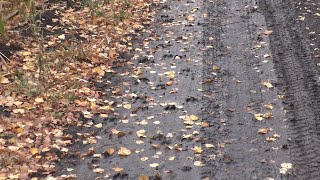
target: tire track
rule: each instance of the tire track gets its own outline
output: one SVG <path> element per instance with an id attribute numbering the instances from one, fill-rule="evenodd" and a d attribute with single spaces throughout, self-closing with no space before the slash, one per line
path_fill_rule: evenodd
<path id="1" fill-rule="evenodd" d="M 290 155 L 292 156 L 296 174 L 299 179 L 315 179 L 319 177 L 320 157 L 319 139 L 320 125 L 320 89 L 318 81 L 319 75 L 310 50 L 305 37 L 296 16 L 293 0 L 285 1 L 280 0 L 270 1 L 259 0 L 259 6 L 261 7 L 267 22 L 268 27 L 273 30 L 273 34 L 270 39 L 272 53 L 276 71 L 279 78 L 280 86 L 282 90 L 286 94 L 284 103 L 287 111 L 286 118 L 287 116 L 292 143 L 290 150 Z"/>
<path id="2" fill-rule="evenodd" d="M 209 47 L 205 52 L 203 73 L 204 81 L 205 99 L 208 105 L 203 108 L 203 114 L 210 123 L 211 127 L 205 131 L 209 141 L 215 143 L 218 147 L 214 150 L 205 154 L 204 158 L 208 165 L 202 173 L 214 179 L 258 179 L 276 177 L 283 177 L 279 172 L 280 163 L 289 162 L 289 158 L 286 150 L 281 147 L 286 147 L 286 134 L 287 129 L 283 121 L 284 113 L 281 109 L 282 105 L 280 100 L 276 98 L 277 96 L 277 89 L 270 90 L 261 86 L 261 81 L 268 80 L 276 81 L 276 77 L 273 71 L 273 64 L 270 62 L 262 64 L 263 56 L 269 52 L 268 46 L 256 50 L 253 48 L 261 42 L 258 31 L 266 27 L 263 15 L 254 11 L 255 1 L 242 1 L 238 0 L 232 1 L 221 0 L 217 1 L 207 1 L 204 6 L 207 7 L 208 16 L 203 39 L 205 47 Z M 254 113 L 264 112 L 263 104 L 270 103 L 270 101 L 275 104 L 276 108 L 273 112 L 274 116 L 273 120 L 260 122 L 256 121 L 253 117 Z M 266 142 L 265 137 L 257 134 L 258 129 L 268 127 L 273 129 L 273 133 L 281 134 L 281 138 L 273 143 Z M 215 65 L 219 67 L 215 69 Z"/>

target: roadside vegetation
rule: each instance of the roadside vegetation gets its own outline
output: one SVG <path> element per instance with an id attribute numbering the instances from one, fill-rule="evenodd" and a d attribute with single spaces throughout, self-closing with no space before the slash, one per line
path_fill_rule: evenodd
<path id="1" fill-rule="evenodd" d="M 44 177 L 55 172 L 54 162 L 65 156 L 68 152 L 68 147 L 71 143 L 72 136 L 64 134 L 63 129 L 69 126 L 83 126 L 78 120 L 79 115 L 89 118 L 96 116 L 107 117 L 112 108 L 109 103 L 102 100 L 103 93 L 92 85 L 97 82 L 116 66 L 122 66 L 126 60 L 121 56 L 132 50 L 132 39 L 137 31 L 141 30 L 145 24 L 148 24 L 153 13 L 149 9 L 151 3 L 147 0 L 130 1 L 126 0 L 91 0 L 67 1 L 51 0 L 47 1 L 25 0 L 8 0 L 0 2 L 1 11 L 0 30 L 1 37 L 0 44 L 0 167 L 0 179 L 26 179 L 32 177 Z M 124 62 L 118 60 L 123 58 Z"/>

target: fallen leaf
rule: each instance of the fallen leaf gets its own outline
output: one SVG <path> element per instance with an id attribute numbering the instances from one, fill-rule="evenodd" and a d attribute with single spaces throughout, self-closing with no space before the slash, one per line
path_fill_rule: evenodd
<path id="1" fill-rule="evenodd" d="M 59 35 L 58 38 L 61 40 L 65 40 L 65 34 L 61 34 L 63 35 Z"/>
<path id="2" fill-rule="evenodd" d="M 269 119 L 273 117 L 273 116 L 272 112 L 268 112 L 264 114 L 263 117 L 264 118 Z"/>
<path id="3" fill-rule="evenodd" d="M 104 169 L 100 168 L 97 168 L 93 169 L 93 172 L 98 173 L 103 173 L 104 171 Z"/>
<path id="4" fill-rule="evenodd" d="M 264 104 L 264 107 L 267 109 L 272 110 L 273 108 L 273 104 L 269 103 L 270 104 Z"/>
<path id="5" fill-rule="evenodd" d="M 109 148 L 104 152 L 109 155 L 113 155 L 115 151 L 113 148 Z"/>
<path id="6" fill-rule="evenodd" d="M 33 155 L 38 154 L 38 149 L 34 148 L 30 148 L 30 153 Z"/>
<path id="7" fill-rule="evenodd" d="M 269 131 L 269 129 L 263 128 L 261 129 L 259 129 L 258 132 L 260 134 L 267 134 Z"/>
<path id="8" fill-rule="evenodd" d="M 269 35 L 273 34 L 273 31 L 267 30 L 266 31 L 262 33 L 265 35 Z"/>
<path id="9" fill-rule="evenodd" d="M 131 107 L 131 104 L 125 104 L 124 103 L 123 108 L 128 109 L 132 108 Z"/>
<path id="10" fill-rule="evenodd" d="M 35 102 L 39 103 L 43 103 L 44 101 L 45 100 L 41 97 L 37 97 L 35 100 Z"/>
<path id="11" fill-rule="evenodd" d="M 200 166 L 198 167 L 203 166 L 205 165 L 200 161 L 195 161 L 194 164 L 196 166 Z"/>
<path id="12" fill-rule="evenodd" d="M 116 168 L 111 168 L 116 172 L 120 172 L 124 170 L 125 169 L 118 167 L 114 167 Z"/>
<path id="13" fill-rule="evenodd" d="M 265 118 L 263 118 L 263 114 L 259 113 L 258 114 L 254 114 L 255 119 L 259 121 L 261 121 Z"/>
<path id="14" fill-rule="evenodd" d="M 145 175 L 140 175 L 138 178 L 138 180 L 149 180 L 149 177 Z"/>
<path id="15" fill-rule="evenodd" d="M 201 154 L 203 150 L 202 149 L 200 146 L 196 146 L 192 149 L 195 154 Z"/>
<path id="16" fill-rule="evenodd" d="M 283 163 L 279 166 L 281 166 L 280 171 L 281 174 L 286 174 L 288 170 L 292 169 L 293 167 L 294 166 L 290 163 Z"/>
<path id="17" fill-rule="evenodd" d="M 119 155 L 124 156 L 129 156 L 131 154 L 131 150 L 125 147 L 121 147 L 119 151 L 118 152 Z"/>
<path id="18" fill-rule="evenodd" d="M 208 148 L 214 148 L 214 145 L 212 144 L 205 144 L 205 147 Z"/>
<path id="19" fill-rule="evenodd" d="M 98 123 L 100 124 L 96 124 L 95 127 L 98 128 L 102 128 L 102 123 Z"/>
<path id="20" fill-rule="evenodd" d="M 1 77 L 0 80 L 1 85 L 2 84 L 6 84 L 10 83 L 9 79 L 5 77 Z"/>
<path id="21" fill-rule="evenodd" d="M 159 166 L 159 164 L 157 163 L 154 163 L 150 164 L 150 166 L 151 167 L 155 168 Z"/>
<path id="22" fill-rule="evenodd" d="M 146 157 L 143 157 L 139 159 L 142 161 L 146 161 L 150 158 Z"/>
<path id="23" fill-rule="evenodd" d="M 262 82 L 260 83 L 268 88 L 273 88 L 273 85 L 269 82 Z"/>
<path id="24" fill-rule="evenodd" d="M 100 76 L 104 76 L 105 72 L 101 67 L 96 67 L 92 69 L 93 74 L 94 73 L 98 73 Z"/>
<path id="25" fill-rule="evenodd" d="M 23 109 L 13 109 L 12 112 L 16 114 L 24 114 L 25 112 L 25 110 Z"/>
<path id="26" fill-rule="evenodd" d="M 140 130 L 136 132 L 137 136 L 140 137 L 147 137 L 146 134 L 145 136 L 146 130 L 142 129 L 144 130 Z"/>
<path id="27" fill-rule="evenodd" d="M 188 22 L 189 21 L 194 21 L 195 20 L 194 16 L 190 15 L 187 17 Z"/>

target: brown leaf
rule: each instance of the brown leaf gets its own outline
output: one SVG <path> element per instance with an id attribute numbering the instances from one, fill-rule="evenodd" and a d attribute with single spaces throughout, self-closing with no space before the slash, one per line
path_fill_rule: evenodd
<path id="1" fill-rule="evenodd" d="M 145 175 L 140 175 L 138 178 L 138 180 L 149 180 L 149 177 Z"/>
<path id="2" fill-rule="evenodd" d="M 5 77 L 0 77 L 0 83 L 2 84 L 6 84 L 10 83 L 9 79 Z"/>
<path id="3" fill-rule="evenodd" d="M 110 156 L 114 154 L 115 150 L 113 148 L 109 148 L 104 152 L 109 155 L 110 155 Z"/>
<path id="4" fill-rule="evenodd" d="M 258 132 L 260 134 L 267 134 L 269 131 L 269 129 L 268 129 L 262 128 L 264 129 L 259 129 Z"/>
<path id="5" fill-rule="evenodd" d="M 131 154 L 131 150 L 125 147 L 121 147 L 119 151 L 118 152 L 119 155 L 124 156 L 129 156 Z"/>

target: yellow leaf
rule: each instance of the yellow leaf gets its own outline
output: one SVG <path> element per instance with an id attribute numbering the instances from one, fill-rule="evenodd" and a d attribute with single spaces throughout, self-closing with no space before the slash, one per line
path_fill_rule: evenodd
<path id="1" fill-rule="evenodd" d="M 201 154 L 203 150 L 202 149 L 201 147 L 197 146 L 196 146 L 192 149 L 195 154 Z"/>
<path id="2" fill-rule="evenodd" d="M 175 76 L 175 72 L 174 71 L 171 71 L 167 72 L 167 75 L 169 79 L 173 79 Z"/>
<path id="3" fill-rule="evenodd" d="M 44 101 L 45 100 L 41 97 L 37 97 L 35 100 L 35 102 L 39 103 L 43 103 Z"/>
<path id="4" fill-rule="evenodd" d="M 12 110 L 14 112 L 12 113 L 19 114 L 24 114 L 25 112 L 25 110 L 23 109 L 16 109 Z"/>
<path id="5" fill-rule="evenodd" d="M 215 146 L 212 144 L 205 144 L 205 147 L 208 148 L 213 148 Z"/>
<path id="6" fill-rule="evenodd" d="M 114 109 L 109 106 L 102 106 L 97 109 L 99 110 L 103 110 L 110 111 L 114 111 Z"/>
<path id="7" fill-rule="evenodd" d="M 102 123 L 98 123 L 100 124 L 96 124 L 95 127 L 98 128 L 102 128 Z"/>
<path id="8" fill-rule="evenodd" d="M 150 164 L 150 166 L 151 167 L 155 168 L 159 166 L 159 164 L 157 163 L 154 163 Z"/>
<path id="9" fill-rule="evenodd" d="M 194 21 L 195 20 L 194 16 L 190 15 L 187 17 L 188 22 L 189 21 Z"/>
<path id="10" fill-rule="evenodd" d="M 124 170 L 123 168 L 117 167 L 112 169 L 116 172 L 120 172 Z"/>
<path id="11" fill-rule="evenodd" d="M 256 120 L 261 121 L 264 119 L 263 116 L 263 114 L 259 113 L 258 114 L 254 114 L 254 115 L 256 119 Z"/>
<path id="12" fill-rule="evenodd" d="M 93 172 L 99 173 L 103 173 L 104 171 L 104 169 L 100 168 L 95 168 L 94 170 L 93 168 Z"/>
<path id="13" fill-rule="evenodd" d="M 65 35 L 63 34 L 61 35 L 60 35 L 57 37 L 61 40 L 65 40 Z"/>
<path id="14" fill-rule="evenodd" d="M 125 104 L 124 103 L 123 108 L 128 109 L 132 108 L 131 107 L 131 104 Z"/>
<path id="15" fill-rule="evenodd" d="M 85 107 L 89 104 L 88 101 L 84 100 L 85 101 L 75 100 L 75 103 L 80 106 Z"/>
<path id="16" fill-rule="evenodd" d="M 267 134 L 269 131 L 269 129 L 268 129 L 262 128 L 264 129 L 259 129 L 258 132 L 260 134 Z"/>
<path id="17" fill-rule="evenodd" d="M 149 180 L 149 177 L 145 175 L 140 175 L 138 178 L 138 180 Z"/>
<path id="18" fill-rule="evenodd" d="M 273 117 L 273 116 L 272 112 L 268 112 L 264 114 L 263 117 L 264 118 L 269 119 Z"/>
<path id="19" fill-rule="evenodd" d="M 268 30 L 262 33 L 265 35 L 269 35 L 273 34 L 273 31 Z"/>
<path id="20" fill-rule="evenodd" d="M 199 120 L 199 118 L 197 116 L 193 115 L 191 115 L 190 118 L 190 120 L 195 121 Z"/>
<path id="21" fill-rule="evenodd" d="M 6 84 L 10 83 L 9 79 L 5 77 L 1 77 L 0 80 L 1 85 L 2 84 Z"/>
<path id="22" fill-rule="evenodd" d="M 272 110 L 273 108 L 273 104 L 269 103 L 270 104 L 266 104 L 263 106 L 267 109 Z"/>
<path id="23" fill-rule="evenodd" d="M 150 158 L 146 157 L 143 157 L 139 159 L 142 161 L 146 161 Z"/>
<path id="24" fill-rule="evenodd" d="M 96 67 L 92 69 L 93 74 L 94 73 L 98 73 L 100 76 L 104 76 L 105 72 L 101 67 Z"/>
<path id="25" fill-rule="evenodd" d="M 272 88 L 274 86 L 269 82 L 262 82 L 260 83 L 268 88 Z"/>
<path id="26" fill-rule="evenodd" d="M 35 148 L 30 148 L 30 153 L 33 155 L 38 154 L 38 150 Z"/>
<path id="27" fill-rule="evenodd" d="M 200 161 L 195 161 L 194 164 L 196 166 L 204 166 L 204 164 Z"/>
<path id="28" fill-rule="evenodd" d="M 137 136 L 140 137 L 147 137 L 146 134 L 145 136 L 146 130 L 142 129 L 144 130 L 140 130 L 136 132 Z"/>
<path id="29" fill-rule="evenodd" d="M 121 147 L 119 151 L 118 152 L 119 155 L 124 156 L 129 156 L 131 154 L 131 150 L 127 149 L 129 148 Z"/>

